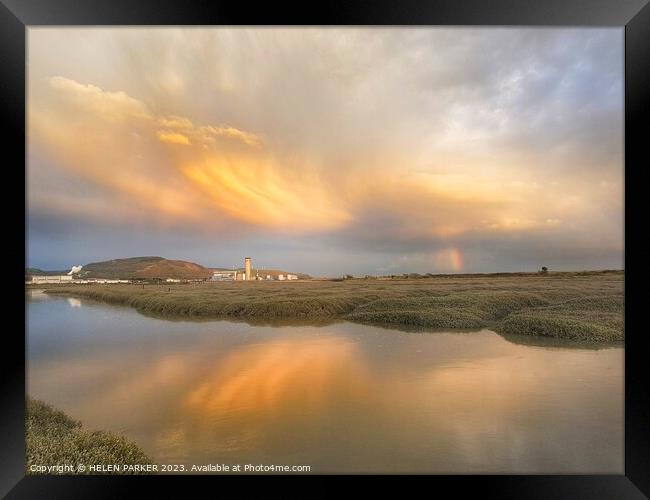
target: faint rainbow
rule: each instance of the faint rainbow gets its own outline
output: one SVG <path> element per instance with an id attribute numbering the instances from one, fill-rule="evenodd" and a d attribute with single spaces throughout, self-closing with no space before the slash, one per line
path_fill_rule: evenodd
<path id="1" fill-rule="evenodd" d="M 458 272 L 462 270 L 464 265 L 462 253 L 457 247 L 451 247 L 439 251 L 435 254 L 434 261 L 437 270 L 443 272 Z"/>
<path id="2" fill-rule="evenodd" d="M 461 251 L 457 248 L 452 248 L 449 253 L 450 259 L 450 266 L 452 270 L 457 271 L 461 271 L 463 268 L 463 257 Z"/>

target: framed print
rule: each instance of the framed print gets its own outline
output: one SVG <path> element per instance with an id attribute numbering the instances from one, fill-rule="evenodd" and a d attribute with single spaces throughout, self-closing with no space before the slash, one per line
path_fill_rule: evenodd
<path id="1" fill-rule="evenodd" d="M 641 125 L 647 121 L 650 7 L 644 1 L 460 2 L 334 2 L 311 11 L 270 6 L 254 9 L 218 2 L 2 1 L 2 90 L 5 145 L 18 158 L 8 170 L 7 216 L 12 234 L 24 236 L 24 334 L 7 335 L 3 415 L 3 493 L 10 498 L 129 494 L 133 480 L 150 488 L 187 488 L 187 481 L 245 481 L 262 475 L 291 482 L 347 476 L 406 477 L 497 497 L 556 498 L 642 498 L 649 493 L 645 337 L 641 325 L 644 261 L 637 213 L 642 213 L 640 175 L 647 160 Z M 15 209 L 24 193 L 24 219 Z"/>

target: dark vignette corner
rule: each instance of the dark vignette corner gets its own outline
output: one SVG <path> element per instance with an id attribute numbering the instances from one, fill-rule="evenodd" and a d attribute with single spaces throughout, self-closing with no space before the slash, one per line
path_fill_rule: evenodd
<path id="1" fill-rule="evenodd" d="M 0 98 L 3 145 L 5 150 L 4 169 L 6 191 L 2 199 L 5 231 L 10 241 L 5 241 L 6 258 L 14 263 L 8 273 L 10 280 L 17 287 L 24 287 L 23 271 L 19 267 L 25 260 L 24 213 L 20 213 L 20 206 L 25 206 L 25 173 L 21 166 L 25 164 L 25 81 L 24 77 L 25 45 L 25 26 L 0 2 Z M 24 428 L 25 361 L 24 311 L 24 299 L 21 305 L 21 294 L 17 291 L 6 295 L 7 307 L 17 318 L 5 325 L 1 385 L 2 410 L 1 415 L 2 440 L 0 468 L 0 494 L 5 494 L 24 474 L 25 447 Z"/>
<path id="2" fill-rule="evenodd" d="M 647 161 L 644 145 L 643 126 L 648 123 L 650 86 L 650 41 L 650 6 L 646 6 L 632 19 L 646 0 L 617 1 L 613 0 L 552 0 L 545 2 L 501 0 L 488 4 L 476 0 L 415 2 L 410 0 L 400 2 L 380 1 L 332 2 L 309 10 L 299 7 L 267 6 L 252 12 L 244 6 L 196 0 L 185 2 L 155 2 L 151 0 L 88 0 L 82 3 L 66 0 L 1 0 L 9 9 L 0 2 L 0 78 L 4 142 L 13 160 L 5 170 L 7 191 L 3 201 L 11 236 L 17 240 L 25 233 L 25 217 L 15 209 L 19 202 L 25 203 L 25 176 L 14 165 L 25 164 L 25 24 L 400 24 L 575 25 L 626 26 L 626 57 L 625 86 L 626 96 L 625 135 L 626 179 L 625 184 L 626 288 L 626 475 L 630 482 L 620 476 L 435 476 L 434 481 L 452 487 L 507 497 L 548 498 L 640 498 L 639 489 L 650 495 L 649 460 L 650 436 L 646 428 L 649 420 L 646 364 L 641 358 L 649 350 L 640 321 L 645 278 L 643 232 L 633 229 L 643 224 L 641 170 Z M 0 491 L 4 496 L 24 475 L 24 438 L 25 350 L 24 337 L 9 328 L 5 337 L 5 361 L 2 366 L 3 436 Z M 25 478 L 9 495 L 15 498 L 31 498 L 45 495 L 57 497 L 69 496 L 72 491 L 108 498 L 133 487 L 133 482 L 119 478 L 33 478 Z M 25 260 L 25 242 L 10 244 L 11 261 Z M 165 487 L 185 487 L 190 478 L 181 477 L 165 482 Z M 22 280 L 22 270 L 17 267 L 9 271 L 13 281 Z M 139 477 L 138 484 L 150 490 L 155 481 Z M 394 478 L 373 478 L 380 485 L 395 485 Z M 15 310 L 25 311 L 17 292 Z M 347 486 L 348 478 L 339 478 L 339 486 Z M 219 478 L 233 484 L 239 478 Z M 196 478 L 208 484 L 209 477 Z"/>
<path id="3" fill-rule="evenodd" d="M 626 475 L 645 495 L 650 495 L 650 433 L 647 426 L 650 421 L 650 394 L 648 390 L 647 355 L 650 345 L 642 319 L 647 291 L 644 287 L 648 273 L 647 263 L 643 261 L 647 256 L 643 227 L 648 223 L 644 216 L 648 212 L 644 202 L 647 197 L 643 174 L 648 165 L 647 140 L 647 125 L 650 118 L 650 12 L 650 3 L 646 5 L 626 26 L 625 35 L 626 62 L 625 67 L 625 264 L 626 327 L 625 371 L 625 465 Z"/>

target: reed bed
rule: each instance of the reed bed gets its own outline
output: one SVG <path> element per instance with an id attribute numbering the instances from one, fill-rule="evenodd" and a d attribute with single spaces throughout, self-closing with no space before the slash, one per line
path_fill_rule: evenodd
<path id="1" fill-rule="evenodd" d="M 31 466 L 54 465 L 72 465 L 76 468 L 79 464 L 89 465 L 94 464 L 145 465 L 155 463 L 135 443 L 120 435 L 105 431 L 90 431 L 83 429 L 81 423 L 71 418 L 61 411 L 39 400 L 28 398 L 26 408 L 26 473 L 34 475 Z M 86 467 L 85 474 L 95 474 Z M 72 472 L 63 472 L 69 474 L 83 473 L 76 470 Z"/>
<path id="2" fill-rule="evenodd" d="M 45 291 L 50 294 L 72 296 L 129 306 L 145 314 L 160 316 L 243 320 L 258 324 L 280 320 L 344 320 L 402 328 L 441 329 L 466 329 L 491 328 L 500 333 L 549 337 L 596 342 L 615 342 L 624 340 L 624 273 L 620 271 L 599 272 L 457 276 L 437 276 L 420 279 L 351 279 L 340 281 L 317 280 L 290 282 L 222 282 L 193 284 L 149 285 L 124 284 L 52 286 Z"/>

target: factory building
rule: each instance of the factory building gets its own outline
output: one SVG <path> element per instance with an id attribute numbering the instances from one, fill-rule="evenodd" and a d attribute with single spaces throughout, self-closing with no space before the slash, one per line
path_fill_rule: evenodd
<path id="1" fill-rule="evenodd" d="M 71 283 L 73 280 L 73 275 L 33 275 L 30 283 Z"/>
<path id="2" fill-rule="evenodd" d="M 109 279 L 97 278 L 79 279 L 75 278 L 71 275 L 35 275 L 25 284 L 53 284 L 57 283 L 68 284 L 105 284 L 126 283 L 130 283 L 130 280 L 122 279 Z"/>
<path id="3" fill-rule="evenodd" d="M 236 280 L 237 271 L 214 271 L 211 280 L 214 281 L 231 281 Z"/>
<path id="4" fill-rule="evenodd" d="M 253 272 L 252 261 L 251 257 L 245 257 L 244 262 L 244 267 L 239 269 L 227 270 L 222 269 L 214 270 L 211 281 L 256 281 L 275 280 L 279 281 L 294 280 L 298 280 L 299 276 L 295 274 L 280 274 L 276 275 L 266 274 L 260 274 L 260 269 Z"/>
<path id="5" fill-rule="evenodd" d="M 245 280 L 247 281 L 251 280 L 251 258 L 249 257 L 245 257 Z"/>

